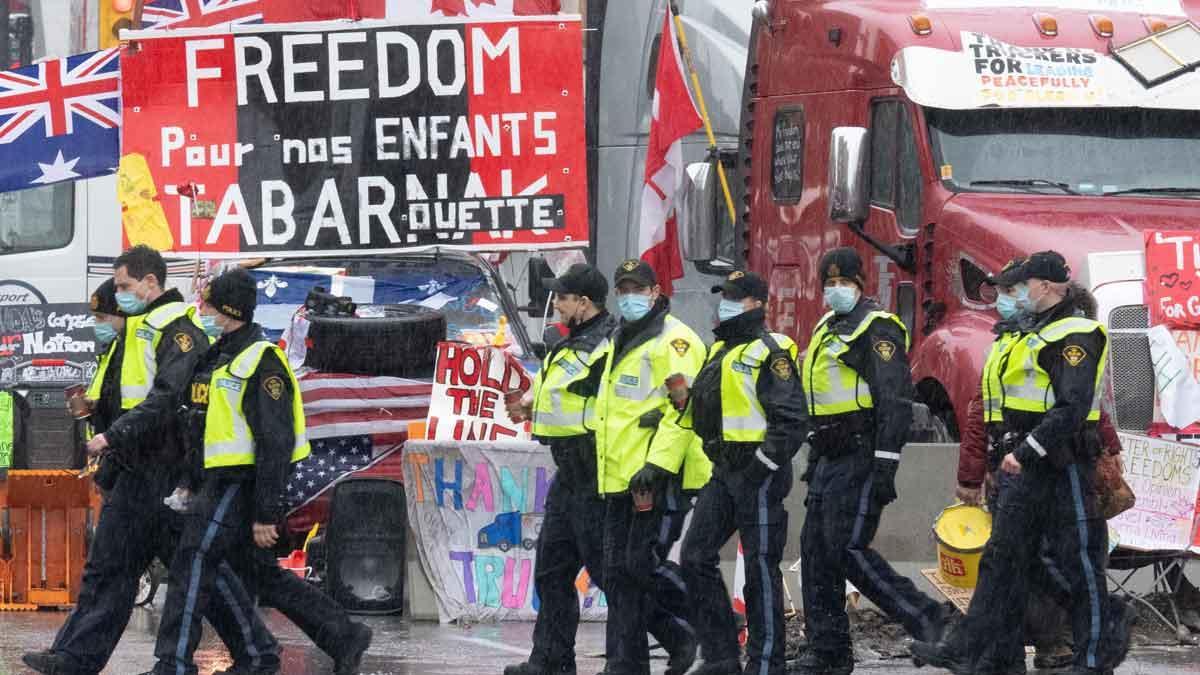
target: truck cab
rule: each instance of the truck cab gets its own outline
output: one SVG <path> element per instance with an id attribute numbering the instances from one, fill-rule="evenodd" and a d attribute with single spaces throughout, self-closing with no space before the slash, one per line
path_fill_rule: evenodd
<path id="1" fill-rule="evenodd" d="M 969 400 L 977 394 L 980 370 L 997 320 L 994 292 L 983 280 L 1014 257 L 1052 248 L 1066 255 L 1077 280 L 1099 296 L 1102 320 L 1114 329 L 1145 331 L 1148 319 L 1141 300 L 1143 232 L 1150 230 L 1196 230 L 1200 224 L 1200 80 L 1192 71 L 1151 87 L 1110 53 L 1113 49 L 1163 32 L 1200 15 L 1200 2 L 1141 2 L 1156 14 L 1089 9 L 999 8 L 992 2 L 921 0 L 809 2 L 772 0 L 756 3 L 747 62 L 738 163 L 738 261 L 769 278 L 772 294 L 768 309 L 775 328 L 804 342 L 825 311 L 816 265 L 826 250 L 847 245 L 858 249 L 867 266 L 867 293 L 901 317 L 910 331 L 912 373 L 920 398 L 943 422 L 947 439 L 956 438 Z M 1113 341 L 1113 386 L 1119 392 L 1115 417 L 1122 428 L 1145 430 L 1144 399 L 1153 400 L 1153 377 L 1143 340 Z M 711 167 L 694 166 L 690 200 L 702 206 L 689 215 L 686 258 L 703 261 L 712 253 L 718 210 Z"/>

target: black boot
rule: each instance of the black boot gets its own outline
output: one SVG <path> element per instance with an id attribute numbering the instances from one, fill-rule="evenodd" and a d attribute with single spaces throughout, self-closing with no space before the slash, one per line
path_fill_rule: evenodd
<path id="1" fill-rule="evenodd" d="M 972 665 L 966 655 L 951 642 L 944 640 L 937 643 L 915 641 L 910 648 L 912 653 L 914 664 L 918 666 L 928 665 L 949 670 L 956 675 L 972 675 L 973 671 Z"/>
<path id="2" fill-rule="evenodd" d="M 854 662 L 852 653 L 848 651 L 837 653 L 820 652 L 810 649 L 803 654 L 792 667 L 789 667 L 788 671 L 802 675 L 848 675 L 854 671 Z"/>
<path id="3" fill-rule="evenodd" d="M 354 623 L 352 635 L 347 641 L 343 652 L 334 659 L 334 669 L 335 675 L 358 675 L 362 659 L 371 643 L 373 632 L 369 627 L 361 623 Z"/>
<path id="4" fill-rule="evenodd" d="M 29 668 L 44 675 L 73 675 L 79 672 L 67 658 L 46 649 L 45 651 L 27 653 L 23 655 L 22 660 Z"/>
<path id="5" fill-rule="evenodd" d="M 527 661 L 523 663 L 514 665 L 507 666 L 503 671 L 504 675 L 576 675 L 576 668 L 574 664 L 562 664 L 554 666 L 544 665 Z"/>

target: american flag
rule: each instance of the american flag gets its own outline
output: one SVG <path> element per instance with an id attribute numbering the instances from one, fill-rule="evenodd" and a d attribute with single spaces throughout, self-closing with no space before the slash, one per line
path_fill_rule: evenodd
<path id="1" fill-rule="evenodd" d="M 285 496 L 289 510 L 289 530 L 304 531 L 314 522 L 327 522 L 329 487 L 337 480 L 353 473 L 403 480 L 400 448 L 407 437 L 408 423 L 426 418 L 432 384 L 428 381 L 391 377 L 376 377 L 310 372 L 300 376 L 299 381 L 306 417 L 307 434 L 312 447 L 312 454 L 297 465 L 287 487 Z"/>
<path id="2" fill-rule="evenodd" d="M 119 50 L 111 49 L 56 59 L 0 73 L 0 191 L 17 190 L 61 181 L 107 174 L 115 170 L 118 154 L 120 115 Z"/>
<path id="3" fill-rule="evenodd" d="M 142 29 L 172 29 L 205 27 L 228 24 L 244 24 L 261 23 L 263 19 L 262 0 L 154 0 L 144 6 L 142 18 Z"/>

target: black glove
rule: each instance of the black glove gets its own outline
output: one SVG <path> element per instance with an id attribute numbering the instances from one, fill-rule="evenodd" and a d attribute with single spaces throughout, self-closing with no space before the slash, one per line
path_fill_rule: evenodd
<path id="1" fill-rule="evenodd" d="M 663 469 L 651 463 L 647 463 L 631 478 L 629 484 L 631 491 L 655 491 L 661 483 L 671 474 Z"/>
<path id="2" fill-rule="evenodd" d="M 898 461 L 875 459 L 873 467 L 872 478 L 876 498 L 882 505 L 886 505 L 896 500 L 897 496 L 895 485 L 895 476 L 898 465 Z"/>
<path id="3" fill-rule="evenodd" d="M 814 444 L 815 432 L 810 432 L 807 436 L 807 441 L 809 445 L 806 467 L 800 478 L 801 481 L 807 483 L 813 479 L 820 457 L 820 455 Z"/>
<path id="4" fill-rule="evenodd" d="M 747 483 L 754 485 L 760 485 L 775 472 L 756 456 L 750 459 L 744 473 Z"/>

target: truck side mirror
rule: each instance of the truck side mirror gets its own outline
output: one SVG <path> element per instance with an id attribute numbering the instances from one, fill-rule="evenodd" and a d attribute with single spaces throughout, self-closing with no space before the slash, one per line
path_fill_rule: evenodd
<path id="1" fill-rule="evenodd" d="M 534 256 L 529 259 L 527 270 L 529 305 L 524 309 L 529 317 L 540 318 L 544 316 L 551 292 L 546 286 L 546 281 L 555 277 L 552 269 L 547 261 L 542 256 Z"/>
<path id="2" fill-rule="evenodd" d="M 717 258 L 717 202 L 718 182 L 716 169 L 713 163 L 709 161 L 689 164 L 686 168 L 687 179 L 684 183 L 683 208 L 681 212 L 680 244 L 684 260 L 707 262 Z"/>
<path id="3" fill-rule="evenodd" d="M 866 220 L 869 212 L 868 147 L 868 130 L 861 127 L 835 127 L 831 136 L 828 182 L 829 190 L 828 200 L 829 216 L 833 222 L 848 224 L 862 223 Z"/>

